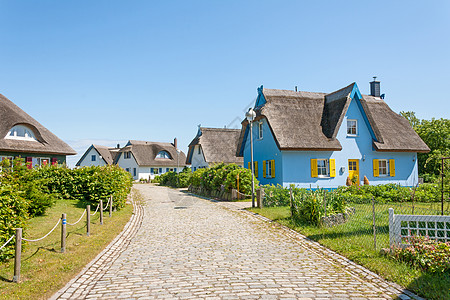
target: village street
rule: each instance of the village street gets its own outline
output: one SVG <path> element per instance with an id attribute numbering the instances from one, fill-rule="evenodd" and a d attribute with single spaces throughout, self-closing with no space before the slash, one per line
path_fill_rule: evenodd
<path id="1" fill-rule="evenodd" d="M 130 233 L 119 238 L 103 253 L 103 260 L 95 261 L 73 281 L 52 298 L 63 299 L 117 299 L 121 298 L 134 299 L 389 299 L 398 296 L 402 299 L 410 298 L 378 278 L 377 284 L 357 272 L 346 272 L 352 268 L 335 262 L 310 249 L 309 242 L 263 220 L 247 212 L 239 210 L 237 206 L 202 199 L 177 190 L 149 185 L 134 185 L 144 197 L 143 210 L 136 210 L 135 218 L 142 217 L 142 223 L 133 225 L 135 230 L 128 228 Z"/>

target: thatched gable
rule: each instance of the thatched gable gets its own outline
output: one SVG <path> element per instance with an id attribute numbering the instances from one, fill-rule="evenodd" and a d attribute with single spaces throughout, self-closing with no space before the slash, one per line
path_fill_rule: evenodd
<path id="1" fill-rule="evenodd" d="M 241 165 L 243 164 L 243 157 L 236 157 L 236 149 L 240 134 L 240 129 L 212 128 L 200 127 L 198 135 L 190 142 L 186 164 L 191 164 L 194 149 L 196 145 L 200 145 L 202 149 L 205 160 L 208 164 L 221 162 L 228 163 L 235 163 Z"/>
<path id="2" fill-rule="evenodd" d="M 268 89 L 263 88 L 261 91 L 266 101 L 265 105 L 255 108 L 257 116 L 255 120 L 266 118 L 270 129 L 280 150 L 340 151 L 342 147 L 336 137 L 355 91 L 359 94 L 356 83 L 352 83 L 348 86 L 332 93 L 313 93 L 309 92 Z M 422 152 L 428 152 L 429 148 L 409 125 L 406 119 L 392 111 L 380 97 L 361 95 L 361 106 L 375 137 L 373 144 L 375 149 L 379 151 Z M 236 154 L 243 156 L 244 141 L 246 140 L 248 121 L 244 119 Z"/>
<path id="3" fill-rule="evenodd" d="M 184 168 L 186 159 L 184 152 L 180 151 L 177 161 L 177 151 L 175 147 L 172 143 L 166 143 L 143 141 L 130 140 L 125 147 L 121 148 L 115 160 L 116 164 L 120 156 L 121 153 L 130 151 L 136 160 L 137 164 L 140 166 L 164 166 L 177 167 L 177 165 Z M 165 151 L 170 154 L 170 158 L 156 158 L 157 154 L 161 151 Z"/>
<path id="4" fill-rule="evenodd" d="M 99 145 L 95 145 L 93 144 L 87 149 L 83 155 L 76 164 L 76 166 L 80 166 L 81 162 L 85 159 L 86 155 L 90 152 L 91 149 L 95 149 L 107 165 L 112 165 L 114 162 L 114 160 L 118 153 L 119 149 L 120 148 L 115 148 Z"/>
<path id="5" fill-rule="evenodd" d="M 76 153 L 71 147 L 30 116 L 4 96 L 0 94 L 0 151 L 11 152 L 36 153 L 59 155 L 75 155 Z M 34 135 L 35 135 L 36 141 L 31 141 L 12 139 L 5 139 L 6 136 L 11 129 L 17 125 L 24 125 L 32 130 Z"/>

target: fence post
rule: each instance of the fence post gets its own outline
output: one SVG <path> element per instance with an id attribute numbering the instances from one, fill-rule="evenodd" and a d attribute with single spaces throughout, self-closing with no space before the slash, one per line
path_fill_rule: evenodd
<path id="1" fill-rule="evenodd" d="M 101 199 L 99 204 L 100 206 L 99 211 L 100 209 L 100 225 L 103 225 L 103 200 Z"/>
<path id="2" fill-rule="evenodd" d="M 290 204 L 291 218 L 293 214 L 293 195 L 292 186 L 290 186 L 290 193 L 289 191 L 290 195 Z"/>
<path id="3" fill-rule="evenodd" d="M 15 240 L 16 238 L 15 251 L 15 258 L 14 271 L 13 282 L 18 283 L 20 280 L 21 257 L 22 232 L 22 228 L 17 228 L 15 229 L 16 233 Z"/>
<path id="4" fill-rule="evenodd" d="M 110 197 L 109 215 L 110 219 L 112 217 L 112 213 L 113 199 L 112 194 Z"/>
<path id="5" fill-rule="evenodd" d="M 258 208 L 263 208 L 264 206 L 263 202 L 264 198 L 265 192 L 263 187 L 260 187 L 259 192 L 258 198 L 259 204 Z"/>
<path id="6" fill-rule="evenodd" d="M 389 208 L 389 243 L 391 248 L 395 243 L 394 228 L 395 218 L 394 214 L 394 210 L 393 208 Z"/>
<path id="7" fill-rule="evenodd" d="M 66 244 L 66 215 L 67 214 L 63 213 L 61 219 L 61 253 L 63 253 L 65 252 Z"/>
<path id="8" fill-rule="evenodd" d="M 376 230 L 375 213 L 375 201 L 373 195 L 372 198 L 372 205 L 373 221 L 373 227 L 374 243 L 374 249 L 376 252 L 377 247 L 376 238 Z"/>
<path id="9" fill-rule="evenodd" d="M 87 236 L 90 236 L 90 205 L 87 205 L 86 209 L 87 217 L 87 221 L 86 225 L 87 229 Z"/>

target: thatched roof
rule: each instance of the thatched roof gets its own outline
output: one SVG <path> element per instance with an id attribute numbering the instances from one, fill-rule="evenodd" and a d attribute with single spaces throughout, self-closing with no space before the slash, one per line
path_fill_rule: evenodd
<path id="1" fill-rule="evenodd" d="M 130 151 L 136 160 L 139 166 L 166 166 L 177 167 L 177 165 L 184 168 L 186 159 L 184 152 L 180 151 L 177 161 L 177 151 L 175 147 L 172 143 L 164 143 L 158 142 L 142 141 L 130 140 L 127 145 L 119 150 L 119 153 L 115 159 L 115 162 L 117 162 L 121 154 L 121 153 Z M 163 158 L 156 158 L 156 155 L 161 151 L 165 151 L 169 153 L 170 157 L 169 159 Z"/>
<path id="2" fill-rule="evenodd" d="M 94 148 L 99 154 L 106 164 L 110 165 L 113 164 L 114 160 L 118 153 L 119 149 L 120 148 L 115 148 L 99 145 L 91 145 L 86 151 L 76 164 L 76 166 L 79 166 L 91 149 Z"/>
<path id="3" fill-rule="evenodd" d="M 40 153 L 44 154 L 65 155 L 75 155 L 76 153 L 73 149 L 42 125 L 4 96 L 0 94 L 0 151 L 13 152 Z M 11 139 L 5 139 L 6 136 L 11 129 L 17 125 L 24 125 L 32 130 L 37 140 L 38 141 L 31 141 Z"/>
<path id="4" fill-rule="evenodd" d="M 262 94 L 267 102 L 263 105 L 255 108 L 257 116 L 255 120 L 266 118 L 276 142 L 280 150 L 340 151 L 342 147 L 336 137 L 351 100 L 351 93 L 358 89 L 355 82 L 348 86 L 332 93 L 316 93 L 269 89 L 262 89 Z M 392 111 L 382 98 L 362 95 L 361 105 L 368 119 L 375 136 L 374 147 L 379 151 L 424 152 L 428 152 L 429 148 L 425 144 L 411 127 L 406 119 Z M 242 156 L 243 143 L 247 133 L 248 122 L 244 119 L 237 149 L 238 155 Z"/>
<path id="5" fill-rule="evenodd" d="M 208 164 L 221 162 L 228 163 L 235 163 L 241 165 L 243 164 L 243 157 L 236 157 L 236 148 L 239 140 L 240 130 L 238 129 L 212 128 L 200 127 L 197 135 L 189 145 L 188 156 L 185 164 L 192 164 L 192 158 L 195 145 L 200 145 L 202 149 L 205 160 Z"/>

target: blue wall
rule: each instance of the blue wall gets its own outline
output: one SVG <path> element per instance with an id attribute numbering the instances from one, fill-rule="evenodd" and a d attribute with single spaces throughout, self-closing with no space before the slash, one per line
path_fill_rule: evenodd
<path id="1" fill-rule="evenodd" d="M 371 185 L 392 183 L 396 183 L 406 186 L 414 186 L 418 181 L 417 157 L 416 153 L 400 152 L 377 152 L 372 149 L 372 134 L 360 105 L 356 96 L 351 102 L 337 135 L 342 147 L 342 151 L 282 151 L 282 157 L 284 186 L 288 186 L 291 184 L 301 187 L 308 188 L 335 188 L 346 184 L 346 180 L 348 176 L 348 159 L 359 159 L 359 173 L 360 183 L 363 184 L 363 179 L 366 175 Z M 311 177 L 311 164 L 310 160 L 315 158 L 318 159 L 335 159 L 336 165 L 336 177 L 332 178 L 316 178 Z M 395 159 L 395 177 L 373 177 L 373 159 Z M 356 119 L 358 124 L 358 131 L 356 136 L 347 136 L 347 119 Z"/>
<path id="2" fill-rule="evenodd" d="M 282 184 L 283 180 L 283 171 L 281 152 L 280 152 L 265 118 L 254 122 L 253 127 L 254 156 L 254 161 L 258 161 L 258 176 L 257 178 L 260 182 L 260 184 L 271 184 L 275 185 L 278 184 Z M 275 178 L 263 178 L 263 160 L 275 160 Z M 251 159 L 250 152 L 250 134 L 248 134 L 247 139 L 244 150 L 244 167 L 248 169 L 248 163 Z M 263 138 L 258 140 L 258 123 L 263 121 Z"/>

